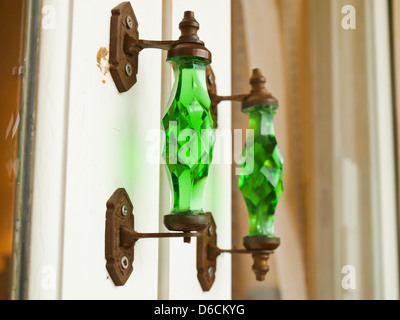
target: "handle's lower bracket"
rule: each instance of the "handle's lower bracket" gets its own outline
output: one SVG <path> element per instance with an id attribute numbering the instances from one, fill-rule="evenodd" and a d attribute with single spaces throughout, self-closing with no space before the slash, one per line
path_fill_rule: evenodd
<path id="1" fill-rule="evenodd" d="M 267 272 L 269 271 L 268 261 L 270 256 L 279 245 L 278 238 L 274 239 L 274 245 L 269 244 L 262 248 L 255 247 L 255 249 L 250 248 L 242 249 L 221 249 L 217 247 L 217 242 L 216 225 L 212 216 L 209 212 L 210 218 L 210 225 L 202 232 L 201 236 L 197 238 L 197 261 L 198 279 L 203 290 L 204 291 L 209 291 L 213 285 L 215 279 L 215 275 L 217 263 L 217 259 L 219 255 L 224 253 L 233 254 L 251 254 L 254 261 L 252 268 L 258 281 L 263 281 Z"/>
<path id="2" fill-rule="evenodd" d="M 197 238 L 197 263 L 198 279 L 203 291 L 209 291 L 211 288 L 215 280 L 216 266 L 216 256 L 211 255 L 209 251 L 210 246 L 216 246 L 217 242 L 216 225 L 211 213 L 206 213 L 209 217 L 209 226 L 202 231 L 201 236 Z"/>
<path id="3" fill-rule="evenodd" d="M 125 189 L 117 189 L 107 203 L 105 241 L 105 255 L 107 262 L 106 267 L 113 281 L 116 286 L 123 286 L 126 282 L 133 271 L 134 251 L 134 246 L 128 247 L 122 247 L 120 244 L 120 231 L 123 227 L 131 229 L 134 229 L 133 205 Z"/>
<path id="4" fill-rule="evenodd" d="M 193 237 L 200 237 L 202 233 L 194 232 L 180 232 L 158 233 L 140 233 L 135 231 L 134 224 L 133 205 L 125 189 L 121 188 L 116 190 L 107 203 L 105 240 L 105 256 L 107 261 L 106 266 L 110 276 L 116 286 L 123 286 L 129 278 L 133 270 L 134 254 L 135 243 L 141 239 L 160 238 L 184 238 L 187 243 Z"/>
<path id="5" fill-rule="evenodd" d="M 210 222 L 208 226 L 201 232 L 181 232 L 159 233 L 139 233 L 135 231 L 134 224 L 133 205 L 125 189 L 121 188 L 116 190 L 107 203 L 106 220 L 105 245 L 105 256 L 107 261 L 106 266 L 111 278 L 116 286 L 123 286 L 129 278 L 133 270 L 134 254 L 134 246 L 138 240 L 148 238 L 173 238 L 180 237 L 185 239 L 189 239 L 193 237 L 197 237 L 197 263 L 198 279 L 203 291 L 209 291 L 214 284 L 217 266 L 217 259 L 219 255 L 223 253 L 238 254 L 252 254 L 254 261 L 253 269 L 258 280 L 262 281 L 269 269 L 267 261 L 274 250 L 252 249 L 237 249 L 225 250 L 217 248 L 217 240 L 216 225 L 211 213 L 206 213 Z"/>

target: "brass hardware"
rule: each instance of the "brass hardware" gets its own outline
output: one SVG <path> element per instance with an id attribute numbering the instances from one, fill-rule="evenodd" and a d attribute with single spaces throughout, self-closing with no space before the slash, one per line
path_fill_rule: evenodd
<path id="1" fill-rule="evenodd" d="M 183 215 L 164 215 L 164 224 L 168 230 L 173 231 L 182 231 L 186 232 L 193 231 L 201 231 L 205 229 L 209 225 L 210 221 L 208 214 L 200 215 L 187 215 L 181 214 Z"/>
<path id="2" fill-rule="evenodd" d="M 270 104 L 277 104 L 277 100 L 267 90 L 265 86 L 266 79 L 261 73 L 260 69 L 253 69 L 252 75 L 250 79 L 250 83 L 252 88 L 250 94 L 242 94 L 227 96 L 219 96 L 217 93 L 216 84 L 216 80 L 215 75 L 210 65 L 207 68 L 207 80 L 208 92 L 211 99 L 211 108 L 215 123 L 217 128 L 218 110 L 218 104 L 223 101 L 235 101 L 242 102 L 242 111 L 255 105 Z"/>
<path id="3" fill-rule="evenodd" d="M 276 98 L 273 97 L 271 93 L 267 91 L 266 86 L 265 88 L 266 79 L 258 68 L 253 69 L 252 75 L 249 82 L 250 82 L 252 89 L 249 94 L 243 94 L 227 96 L 218 96 L 216 90 L 215 75 L 210 65 L 207 68 L 207 81 L 209 94 L 212 101 L 212 106 L 215 107 L 222 101 L 238 101 L 243 103 L 244 107 L 250 107 L 255 105 L 270 104 L 276 104 L 277 102 Z"/>
<path id="4" fill-rule="evenodd" d="M 268 259 L 269 261 L 269 254 L 267 253 L 253 253 L 252 255 L 254 262 L 252 269 L 256 275 L 256 279 L 259 281 L 264 281 L 265 279 L 266 274 L 269 270 Z"/>
<path id="5" fill-rule="evenodd" d="M 279 247 L 280 243 L 280 238 L 275 237 L 257 236 L 246 236 L 243 240 L 243 244 L 246 249 L 251 250 L 274 250 Z"/>
<path id="6" fill-rule="evenodd" d="M 112 10 L 110 34 L 110 71 L 119 92 L 126 92 L 136 83 L 138 70 L 138 58 L 139 54 L 142 50 L 151 48 L 164 50 L 168 51 L 167 59 L 178 56 L 192 56 L 206 59 L 211 62 L 212 56 L 209 50 L 204 46 L 204 42 L 199 39 L 197 32 L 199 29 L 199 24 L 195 19 L 193 11 L 185 11 L 183 19 L 179 25 L 182 34 L 178 40 L 158 41 L 139 39 L 138 22 L 130 2 L 123 2 Z M 130 65 L 130 71 L 126 70 L 128 65 Z"/>
<path id="7" fill-rule="evenodd" d="M 217 268 L 217 257 L 223 253 L 236 254 L 252 254 L 254 262 L 252 267 L 258 281 L 263 281 L 269 269 L 268 260 L 270 256 L 280 243 L 280 238 L 256 237 L 249 236 L 244 238 L 243 244 L 246 249 L 220 249 L 217 245 L 216 225 L 211 213 L 203 215 L 166 215 L 163 221 L 168 230 L 180 232 L 160 233 L 140 233 L 135 231 L 134 224 L 133 205 L 125 189 L 120 189 L 115 191 L 107 203 L 105 242 L 106 267 L 115 285 L 122 286 L 126 283 L 133 271 L 134 249 L 136 242 L 141 239 L 158 238 L 183 238 L 185 243 L 189 243 L 193 237 L 197 239 L 197 276 L 203 291 L 209 291 L 215 280 Z M 138 22 L 130 2 L 123 2 L 112 10 L 110 33 L 110 72 L 119 92 L 126 92 L 136 83 L 138 70 L 138 55 L 144 49 L 154 48 L 168 51 L 167 59 L 180 56 L 190 56 L 205 59 L 211 62 L 212 57 L 210 52 L 198 37 L 199 23 L 195 20 L 193 11 L 185 11 L 183 19 L 179 25 L 181 35 L 178 40 L 158 41 L 139 39 Z M 265 87 L 266 80 L 259 69 L 254 69 L 250 81 L 252 91 L 248 94 L 225 96 L 217 95 L 215 76 L 210 66 L 207 67 L 206 81 L 211 103 L 211 109 L 216 128 L 218 124 L 218 104 L 223 101 L 242 101 L 242 112 L 256 105 L 271 104 L 277 104 L 277 100 L 269 93 Z"/>
<path id="8" fill-rule="evenodd" d="M 127 55 L 124 51 L 124 42 L 125 36 L 135 39 L 138 39 L 139 35 L 138 28 L 138 23 L 135 15 L 129 3 L 125 2 L 116 7 L 112 11 L 110 37 L 110 51 L 109 56 L 110 68 L 110 72 L 119 91 L 119 92 L 123 92 L 127 91 L 136 83 L 137 79 L 136 79 L 138 64 L 138 55 Z M 128 75 L 127 70 L 128 63 L 131 67 L 131 75 Z"/>
<path id="9" fill-rule="evenodd" d="M 280 244 L 280 239 L 275 237 L 273 238 L 261 236 L 248 236 L 243 239 L 243 244 L 246 249 L 237 249 L 225 250 L 221 249 L 216 246 L 216 239 L 211 237 L 207 237 L 206 231 L 203 231 L 203 236 L 198 238 L 198 262 L 198 268 L 204 264 L 215 267 L 217 258 L 221 253 L 240 254 L 252 254 L 254 263 L 252 268 L 256 276 L 256 280 L 263 281 L 269 269 L 268 262 L 269 257 Z M 237 101 L 242 103 L 242 111 L 246 112 L 246 110 L 256 105 L 272 104 L 273 105 L 278 103 L 276 99 L 268 91 L 265 86 L 266 80 L 259 69 L 253 69 L 251 79 L 250 77 L 251 92 L 248 94 L 242 94 L 227 96 L 219 96 L 217 93 L 215 75 L 210 65 L 207 68 L 207 80 L 208 92 L 211 99 L 212 111 L 215 123 L 217 123 L 218 115 L 218 104 L 223 101 Z M 204 266 L 199 273 L 199 279 L 204 291 L 210 290 L 212 284 L 209 278 L 207 282 L 207 279 L 203 272 Z M 213 219 L 210 226 L 215 226 Z M 207 252 L 207 258 L 205 258 L 204 252 Z M 199 241 L 201 238 L 202 242 Z"/>
<path id="10" fill-rule="evenodd" d="M 187 243 L 190 238 L 197 238 L 197 276 L 203 291 L 209 291 L 214 283 L 217 266 L 217 257 L 223 253 L 236 254 L 252 254 L 254 261 L 253 270 L 256 274 L 257 280 L 261 281 L 265 279 L 265 274 L 269 271 L 268 262 L 269 257 L 279 245 L 279 238 L 274 238 L 269 240 L 261 239 L 265 242 L 257 242 L 256 238 L 246 237 L 244 242 L 247 247 L 246 249 L 232 249 L 228 250 L 218 248 L 217 243 L 217 228 L 214 220 L 212 214 L 208 212 L 204 215 L 205 219 L 199 225 L 199 230 L 195 232 L 144 233 L 135 232 L 134 224 L 133 205 L 125 189 L 121 188 L 116 190 L 107 202 L 105 242 L 105 257 L 107 261 L 106 266 L 111 278 L 116 286 L 123 286 L 127 281 L 133 271 L 134 253 L 135 243 L 141 239 L 160 238 L 183 238 Z M 184 224 L 178 228 L 184 229 Z M 184 219 L 180 223 L 185 223 Z"/>
<path id="11" fill-rule="evenodd" d="M 201 236 L 197 237 L 197 261 L 198 279 L 203 290 L 208 292 L 211 288 L 215 280 L 215 274 L 218 256 L 224 253 L 233 254 L 251 254 L 254 261 L 252 268 L 258 281 L 262 281 L 265 280 L 265 276 L 269 269 L 268 260 L 270 256 L 279 245 L 279 239 L 275 240 L 271 240 L 268 246 L 262 247 L 261 245 L 257 246 L 253 249 L 248 248 L 244 249 L 222 249 L 218 248 L 217 243 L 216 225 L 212 216 L 209 212 L 210 221 L 209 228 L 204 229 Z M 253 243 L 257 243 L 257 241 L 253 241 Z"/>
<path id="12" fill-rule="evenodd" d="M 133 270 L 134 254 L 134 247 L 137 241 L 141 239 L 158 238 L 181 238 L 188 239 L 201 236 L 200 233 L 185 232 L 173 233 L 139 233 L 135 231 L 134 224 L 133 205 L 125 189 L 121 188 L 116 190 L 107 203 L 105 241 L 105 257 L 107 261 L 106 266 L 111 278 L 116 286 L 123 286 L 129 278 Z"/>
<path id="13" fill-rule="evenodd" d="M 243 101 L 243 105 L 242 110 L 257 105 L 273 105 L 278 104 L 277 99 L 273 97 L 271 93 L 265 88 L 266 79 L 262 74 L 260 69 L 256 68 L 257 69 L 253 69 L 252 75 L 249 81 L 252 89 L 250 93 Z"/>
<path id="14" fill-rule="evenodd" d="M 197 267 L 197 275 L 198 279 L 203 291 L 209 291 L 211 288 L 215 280 L 216 264 L 216 257 L 210 254 L 209 250 L 210 246 L 216 246 L 217 242 L 216 227 L 215 221 L 210 213 L 206 214 L 209 218 L 209 227 L 203 230 L 201 236 L 197 238 L 197 259 L 196 263 Z"/>

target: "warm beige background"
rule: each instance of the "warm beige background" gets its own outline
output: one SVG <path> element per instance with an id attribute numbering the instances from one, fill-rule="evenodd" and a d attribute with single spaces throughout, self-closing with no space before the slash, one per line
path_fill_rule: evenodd
<path id="1" fill-rule="evenodd" d="M 306 284 L 306 250 L 311 234 L 306 232 L 308 217 L 311 213 L 309 202 L 309 196 L 312 180 L 308 174 L 311 163 L 309 138 L 311 129 L 308 121 L 310 114 L 310 86 L 308 81 L 310 72 L 308 61 L 309 57 L 307 36 L 308 32 L 307 2 L 296 0 L 257 0 L 247 1 L 233 0 L 232 10 L 233 20 L 233 93 L 249 93 L 248 79 L 253 68 L 260 68 L 267 79 L 267 88 L 281 103 L 275 119 L 275 126 L 278 143 L 285 158 L 290 160 L 284 164 L 284 183 L 285 191 L 278 205 L 276 216 L 276 235 L 282 238 L 282 244 L 270 260 L 270 271 L 265 282 L 256 282 L 250 268 L 252 262 L 250 257 L 233 257 L 233 282 L 234 286 L 233 297 L 239 299 L 306 299 L 308 294 Z M 239 246 L 242 238 L 248 232 L 247 210 L 243 199 L 237 187 L 237 178 L 233 170 L 233 197 L 234 245 Z M 248 129 L 248 118 L 240 110 L 240 104 L 235 103 L 233 114 L 233 129 Z"/>
<path id="2" fill-rule="evenodd" d="M 233 297 L 237 299 L 371 299 L 383 297 L 385 288 L 395 291 L 397 283 L 388 284 L 383 273 L 383 251 L 393 247 L 380 247 L 385 240 L 385 234 L 394 234 L 395 230 L 380 220 L 383 214 L 391 214 L 391 203 L 383 210 L 379 203 L 385 203 L 383 190 L 399 193 L 391 178 L 382 185 L 378 184 L 384 177 L 381 163 L 390 167 L 390 154 L 377 154 L 376 150 L 397 150 L 397 174 L 400 156 L 398 145 L 400 138 L 398 131 L 400 96 L 400 0 L 391 0 L 388 12 L 382 14 L 392 15 L 393 28 L 394 88 L 398 106 L 382 105 L 387 93 L 376 89 L 383 84 L 376 79 L 376 66 L 390 67 L 390 57 L 376 45 L 385 36 L 386 21 L 374 11 L 377 2 L 367 0 L 232 0 L 233 72 L 232 90 L 234 94 L 250 92 L 248 81 L 252 68 L 260 68 L 267 79 L 267 88 L 281 103 L 274 122 L 278 143 L 285 158 L 284 173 L 284 192 L 277 209 L 275 222 L 276 234 L 281 237 L 281 244 L 270 261 L 270 271 L 265 282 L 256 282 L 251 271 L 251 257 L 233 257 Z M 248 233 L 247 209 L 237 186 L 237 178 L 233 172 L 233 244 L 240 247 L 242 237 Z M 357 285 L 355 290 L 345 290 L 342 285 L 342 267 L 352 265 L 357 272 Z M 348 5 L 354 6 L 356 15 L 356 30 L 342 28 L 343 8 Z M 248 129 L 247 116 L 241 113 L 239 104 L 234 102 L 233 129 Z M 382 123 L 393 123 L 396 130 L 387 132 L 377 120 L 378 114 Z M 397 136 L 395 145 L 392 144 L 392 133 Z M 395 258 L 398 252 L 384 253 Z M 388 140 L 380 137 L 388 134 Z M 375 36 L 376 30 L 383 31 Z"/>

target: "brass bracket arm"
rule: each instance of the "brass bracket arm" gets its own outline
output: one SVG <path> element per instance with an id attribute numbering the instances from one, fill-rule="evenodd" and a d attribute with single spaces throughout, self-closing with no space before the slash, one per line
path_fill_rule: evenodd
<path id="1" fill-rule="evenodd" d="M 252 254 L 254 262 L 252 268 L 255 274 L 258 281 L 265 281 L 265 276 L 269 270 L 268 259 L 269 261 L 270 254 L 274 254 L 272 250 L 260 250 L 238 249 L 221 249 L 216 246 L 210 243 L 208 247 L 208 252 L 210 259 L 216 259 L 220 255 L 224 253 L 233 254 Z"/>
<path id="2" fill-rule="evenodd" d="M 210 216 L 210 222 L 209 227 L 203 230 L 201 235 L 197 238 L 197 261 L 198 279 L 203 290 L 204 291 L 209 291 L 214 283 L 217 266 L 217 259 L 222 253 L 235 254 L 251 254 L 254 261 L 253 267 L 252 268 L 258 281 L 263 281 L 269 269 L 268 262 L 270 256 L 275 250 L 255 249 L 220 249 L 217 245 L 217 240 L 216 225 L 211 213 Z"/>
<path id="3" fill-rule="evenodd" d="M 267 254 L 271 254 L 274 252 L 270 250 L 259 250 L 239 249 L 221 249 L 218 247 L 212 244 L 210 244 L 208 248 L 210 257 L 216 257 L 224 253 L 233 254 L 262 254 L 260 253 Z"/>
<path id="4" fill-rule="evenodd" d="M 209 94 L 213 105 L 214 106 L 218 105 L 220 102 L 225 101 L 235 101 L 242 102 L 247 98 L 250 96 L 248 94 L 244 94 L 227 96 L 220 96 L 216 94 L 212 93 Z"/>
<path id="5" fill-rule="evenodd" d="M 216 80 L 215 75 L 210 65 L 207 68 L 207 87 L 211 102 L 211 108 L 214 120 L 217 128 L 218 112 L 218 104 L 223 101 L 236 101 L 241 102 L 242 106 L 242 112 L 245 108 L 257 105 L 262 105 L 267 104 L 274 105 L 278 103 L 276 99 L 269 93 L 265 86 L 266 80 L 259 69 L 253 69 L 252 75 L 250 79 L 251 91 L 247 94 L 240 94 L 228 96 L 219 96 L 217 93 Z"/>
<path id="6" fill-rule="evenodd" d="M 190 242 L 190 239 L 202 236 L 202 232 L 178 232 L 156 233 L 140 233 L 135 231 L 134 224 L 133 205 L 125 189 L 121 188 L 116 190 L 107 203 L 105 239 L 105 257 L 107 261 L 106 267 L 113 281 L 116 286 L 123 286 L 129 278 L 133 270 L 134 254 L 134 250 L 136 242 L 141 239 L 162 238 L 184 238 L 184 242 Z"/>
<path id="7" fill-rule="evenodd" d="M 188 243 L 187 239 L 200 236 L 202 234 L 195 232 L 183 232 L 151 233 L 139 233 L 134 230 L 130 227 L 122 226 L 120 230 L 120 246 L 126 248 L 130 248 L 134 246 L 138 240 L 142 239 L 161 238 L 184 238 Z"/>
<path id="8" fill-rule="evenodd" d="M 109 59 L 110 65 L 110 72 L 119 92 L 127 92 L 137 81 L 138 68 L 139 66 L 138 59 L 140 51 L 147 48 L 154 48 L 168 50 L 177 43 L 174 41 L 161 41 L 143 40 L 139 39 L 138 22 L 130 2 L 123 2 L 112 10 L 110 33 L 110 55 Z"/>
<path id="9" fill-rule="evenodd" d="M 250 94 L 242 94 L 226 96 L 221 96 L 217 94 L 216 78 L 211 66 L 207 66 L 206 74 L 208 94 L 209 94 L 211 102 L 211 109 L 216 129 L 218 126 L 218 106 L 220 102 L 225 101 L 235 101 L 242 102 L 248 98 Z"/>
<path id="10" fill-rule="evenodd" d="M 112 13 L 110 31 L 110 51 L 109 56 L 110 68 L 110 72 L 119 92 L 126 92 L 137 82 L 138 66 L 138 57 L 141 50 L 146 49 L 159 49 L 168 51 L 168 58 L 179 56 L 191 56 L 203 58 L 211 62 L 211 52 L 204 46 L 204 42 L 199 39 L 197 32 L 199 28 L 199 24 L 194 17 L 194 13 L 190 11 L 185 11 L 183 19 L 179 25 L 181 31 L 181 35 L 178 40 L 159 41 L 139 39 L 138 22 L 130 2 L 124 2 L 112 9 Z"/>
<path id="11" fill-rule="evenodd" d="M 138 53 L 144 49 L 157 49 L 169 51 L 177 42 L 172 40 L 163 41 L 149 40 L 145 40 L 137 39 L 128 34 L 125 34 L 124 39 L 124 52 L 133 56 L 133 55 L 137 55 Z"/>
<path id="12" fill-rule="evenodd" d="M 116 190 L 107 203 L 105 239 L 105 257 L 107 261 L 106 266 L 111 278 L 116 286 L 123 286 L 129 278 L 133 270 L 134 254 L 135 245 L 140 239 L 163 238 L 182 238 L 189 243 L 191 238 L 197 238 L 196 251 L 196 262 L 198 279 L 203 291 L 209 291 L 214 283 L 218 256 L 224 253 L 235 254 L 252 254 L 254 261 L 253 270 L 256 274 L 257 280 L 262 281 L 269 269 L 268 260 L 274 250 L 256 249 L 251 248 L 247 249 L 220 249 L 217 245 L 217 241 L 216 224 L 211 213 L 204 214 L 209 222 L 204 229 L 196 231 L 157 233 L 140 233 L 135 231 L 134 224 L 133 205 L 125 189 L 121 188 Z"/>

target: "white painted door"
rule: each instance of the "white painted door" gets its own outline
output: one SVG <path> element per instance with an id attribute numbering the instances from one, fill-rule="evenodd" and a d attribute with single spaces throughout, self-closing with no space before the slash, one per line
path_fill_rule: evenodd
<path id="1" fill-rule="evenodd" d="M 162 113 L 165 108 L 165 96 L 170 88 L 171 71 L 160 50 L 146 50 L 140 53 L 138 81 L 132 89 L 122 94 L 118 92 L 109 72 L 107 63 L 109 44 L 111 10 L 122 1 L 116 0 L 43 0 L 38 87 L 34 176 L 28 298 L 37 299 L 231 299 L 231 271 L 230 256 L 219 257 L 215 284 L 209 293 L 203 293 L 197 279 L 195 255 L 196 241 L 189 245 L 179 240 L 140 240 L 135 247 L 134 271 L 125 286 L 116 288 L 106 271 L 104 252 L 106 202 L 117 188 L 125 188 L 134 204 L 135 227 L 138 232 L 154 232 L 165 231 L 160 219 L 170 208 L 169 186 L 165 184 L 164 168 L 146 160 L 146 151 L 154 143 L 148 136 L 150 130 L 159 129 Z M 219 92 L 230 95 L 231 71 L 230 1 L 138 0 L 131 2 L 139 23 L 140 39 L 159 40 L 168 35 L 178 38 L 178 24 L 186 10 L 194 11 L 200 27 L 199 35 L 213 54 L 213 65 Z M 230 248 L 231 207 L 230 182 L 231 165 L 226 161 L 212 167 L 207 186 L 204 208 L 213 212 L 218 228 L 218 246 Z M 229 104 L 220 104 L 219 131 L 229 130 L 231 121 Z M 223 150 L 230 158 L 230 147 Z"/>

